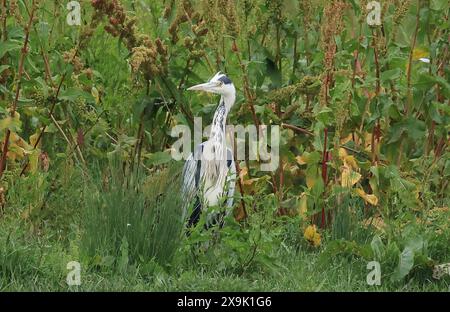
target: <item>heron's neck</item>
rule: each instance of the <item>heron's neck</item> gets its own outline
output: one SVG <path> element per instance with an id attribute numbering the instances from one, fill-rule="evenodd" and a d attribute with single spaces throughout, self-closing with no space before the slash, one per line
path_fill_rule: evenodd
<path id="1" fill-rule="evenodd" d="M 231 95 L 222 95 L 218 106 L 215 112 L 212 123 L 211 132 L 211 138 L 219 141 L 224 138 L 227 116 L 235 100 L 235 95 L 233 94 Z"/>
<path id="2" fill-rule="evenodd" d="M 214 115 L 209 139 L 206 145 L 206 151 L 204 151 L 203 155 L 208 155 L 207 160 L 204 164 L 205 180 L 207 184 L 205 186 L 209 187 L 213 185 L 222 185 L 221 183 L 225 181 L 226 174 L 227 170 L 226 169 L 228 162 L 222 160 L 227 160 L 226 135 L 226 124 L 227 116 L 235 100 L 235 94 L 227 96 L 222 96 Z"/>

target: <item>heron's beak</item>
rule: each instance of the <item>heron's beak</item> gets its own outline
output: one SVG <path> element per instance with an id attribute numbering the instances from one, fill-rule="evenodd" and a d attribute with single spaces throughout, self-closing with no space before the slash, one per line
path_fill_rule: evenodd
<path id="1" fill-rule="evenodd" d="M 215 84 L 210 82 L 206 82 L 206 83 L 199 84 L 188 88 L 187 90 L 192 91 L 201 91 L 210 92 L 214 92 L 213 89 L 213 88 L 217 86 Z"/>

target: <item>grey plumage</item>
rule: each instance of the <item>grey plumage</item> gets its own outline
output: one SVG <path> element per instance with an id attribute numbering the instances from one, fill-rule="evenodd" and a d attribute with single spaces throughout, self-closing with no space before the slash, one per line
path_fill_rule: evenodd
<path id="1" fill-rule="evenodd" d="M 217 223 L 223 226 L 223 219 L 231 210 L 235 188 L 236 172 L 232 149 L 226 147 L 225 131 L 226 127 L 226 118 L 235 100 L 235 90 L 234 86 L 229 78 L 219 72 L 209 82 L 189 88 L 188 90 L 197 90 L 221 94 L 221 98 L 213 119 L 210 138 L 197 146 L 188 158 L 183 169 L 183 186 L 182 191 L 185 200 L 183 206 L 183 220 L 187 219 L 191 204 L 193 209 L 188 219 L 187 227 L 195 226 L 199 219 L 202 212 L 206 210 L 208 206 L 221 206 L 219 200 L 225 197 L 225 211 L 215 211 L 207 216 L 206 223 L 206 228 Z"/>

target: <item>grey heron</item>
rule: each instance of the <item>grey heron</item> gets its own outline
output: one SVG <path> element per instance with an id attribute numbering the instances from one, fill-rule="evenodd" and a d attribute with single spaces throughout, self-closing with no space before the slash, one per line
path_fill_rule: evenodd
<path id="1" fill-rule="evenodd" d="M 185 200 L 183 210 L 183 221 L 186 217 L 191 204 L 194 202 L 192 212 L 187 223 L 188 229 L 196 225 L 200 218 L 201 213 L 205 211 L 208 207 L 219 205 L 221 199 L 225 198 L 225 211 L 209 213 L 207 217 L 205 227 L 207 228 L 218 223 L 223 226 L 224 218 L 232 207 L 235 188 L 236 171 L 232 149 L 226 146 L 226 126 L 227 116 L 235 102 L 236 92 L 233 82 L 224 74 L 219 71 L 212 79 L 207 82 L 190 87 L 186 90 L 201 91 L 222 95 L 213 118 L 210 135 L 208 140 L 196 146 L 193 151 L 187 159 L 183 169 L 183 195 Z"/>

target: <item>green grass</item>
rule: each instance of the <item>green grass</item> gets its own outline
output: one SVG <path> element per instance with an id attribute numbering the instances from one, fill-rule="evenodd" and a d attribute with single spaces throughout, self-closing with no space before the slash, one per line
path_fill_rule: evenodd
<path id="1" fill-rule="evenodd" d="M 50 183 L 42 184 L 36 183 L 36 178 L 11 181 L 5 213 L 0 220 L 0 291 L 7 291 L 449 291 L 450 276 L 438 281 L 432 279 L 430 268 L 417 265 L 412 273 L 396 283 L 389 278 L 396 266 L 397 252 L 381 262 L 382 286 L 370 286 L 366 283 L 367 261 L 353 250 L 347 249 L 341 253 L 329 250 L 331 246 L 343 247 L 337 244 L 332 230 L 324 231 L 320 248 L 313 248 L 305 241 L 300 226 L 301 220 L 293 218 L 274 218 L 270 200 L 263 196 L 257 198 L 258 212 L 254 211 L 243 225 L 230 220 L 217 238 L 204 231 L 195 231 L 188 240 L 181 232 L 176 220 L 179 204 L 174 188 L 175 181 L 166 177 L 176 176 L 176 167 L 134 182 L 129 185 L 140 185 L 139 190 L 124 187 L 121 177 L 109 178 L 110 188 L 103 186 L 104 179 L 84 179 L 76 169 L 65 171 L 64 179 L 58 180 L 58 189 Z M 447 262 L 448 254 L 444 240 L 448 236 L 436 236 L 429 245 L 430 255 L 441 263 Z M 67 265 L 71 261 L 79 261 L 81 265 L 81 286 L 66 285 Z M 361 249 L 370 242 L 373 234 L 366 230 L 358 243 Z M 197 248 L 214 237 L 214 243 L 205 251 Z M 412 229 L 418 233 L 430 231 L 411 224 Z M 259 242 L 255 255 L 251 258 L 254 241 Z M 49 182 L 61 174 L 47 176 Z M 32 197 L 34 201 L 26 202 L 26 197 Z M 111 172 L 96 169 L 102 174 Z M 161 205 L 155 205 L 157 196 Z M 127 222 L 136 225 L 127 228 Z"/>
<path id="2" fill-rule="evenodd" d="M 169 272 L 162 270 L 156 270 L 150 274 L 146 274 L 133 267 L 125 274 L 118 274 L 114 271 L 90 272 L 82 267 L 81 286 L 66 286 L 64 270 L 54 270 L 53 266 L 61 267 L 65 265 L 64 261 L 68 259 L 67 255 L 54 254 L 57 249 L 51 248 L 34 270 L 23 271 L 8 283 L 2 283 L 1 290 L 6 291 L 149 291 L 447 291 L 450 285 L 448 281 L 418 280 L 411 279 L 408 283 L 399 285 L 385 284 L 378 286 L 367 286 L 366 281 L 365 263 L 361 261 L 339 259 L 332 261 L 325 266 L 318 264 L 318 253 L 302 252 L 295 254 L 284 254 L 286 262 L 282 268 L 272 272 L 254 272 L 242 275 L 226 274 L 214 271 L 208 271 L 201 268 L 183 267 L 172 268 Z M 22 258 L 16 258 L 21 263 L 33 267 L 33 259 L 22 253 Z M 60 258 L 60 264 L 55 258 Z"/>
<path id="3" fill-rule="evenodd" d="M 83 211 L 82 226 L 81 248 L 82 254 L 95 264 L 101 264 L 107 259 L 107 261 L 123 267 L 127 265 L 129 261 L 133 263 L 141 262 L 145 259 L 154 259 L 162 265 L 170 263 L 180 241 L 174 238 L 180 237 L 182 229 L 181 216 L 181 208 L 182 203 L 180 193 L 179 166 L 173 165 L 147 178 L 137 173 L 123 175 L 118 164 L 113 164 L 106 176 L 94 178 L 92 182 L 88 183 L 85 191 L 86 197 L 86 204 Z"/>

